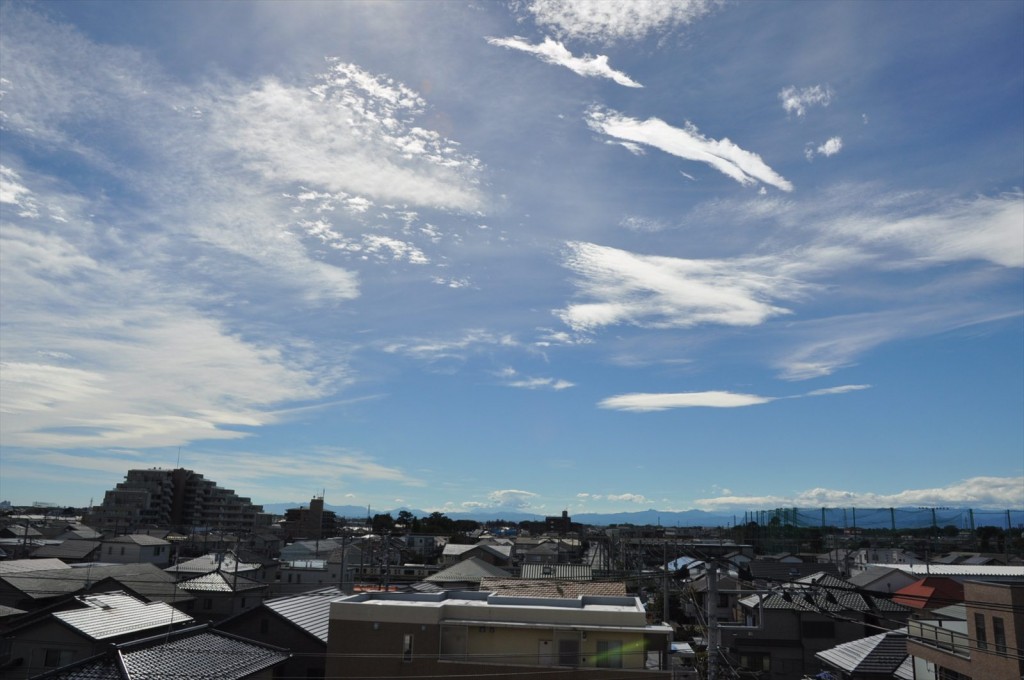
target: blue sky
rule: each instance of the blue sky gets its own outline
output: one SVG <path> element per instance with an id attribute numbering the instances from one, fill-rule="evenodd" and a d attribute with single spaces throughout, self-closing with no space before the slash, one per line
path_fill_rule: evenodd
<path id="1" fill-rule="evenodd" d="M 546 514 L 640 510 L 742 510 L 796 505 L 1024 507 L 1024 5 L 1016 2 L 522 2 L 6 2 L 0 10 L 0 236 L 2 324 L 0 500 L 85 505 L 137 467 L 189 467 L 259 502 L 304 501 L 324 490 L 329 503 L 456 512 L 486 508 Z"/>

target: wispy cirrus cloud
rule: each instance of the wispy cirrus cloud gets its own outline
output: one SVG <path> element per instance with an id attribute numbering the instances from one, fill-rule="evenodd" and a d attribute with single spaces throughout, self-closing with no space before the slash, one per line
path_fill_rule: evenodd
<path id="1" fill-rule="evenodd" d="M 488 38 L 488 43 L 533 54 L 546 63 L 564 67 L 583 77 L 596 77 L 609 79 L 623 86 L 633 88 L 642 88 L 643 86 L 625 74 L 610 67 L 608 57 L 604 55 L 576 57 L 560 42 L 547 38 L 540 45 L 532 45 L 522 38 L 516 36 L 509 38 Z"/>
<path id="2" fill-rule="evenodd" d="M 805 115 L 809 107 L 816 106 L 827 107 L 836 95 L 829 85 L 815 85 L 802 88 L 794 86 L 788 86 L 779 92 L 778 97 L 785 111 L 800 117 Z"/>
<path id="3" fill-rule="evenodd" d="M 691 23 L 709 13 L 717 3 L 712 0 L 681 0 L 674 2 L 665 2 L 661 0 L 633 0 L 629 2 L 619 2 L 615 0 L 533 0 L 525 7 L 540 26 L 551 29 L 560 36 L 606 43 L 622 40 L 639 40 L 653 33 L 669 31 Z"/>
<path id="4" fill-rule="evenodd" d="M 773 304 L 772 300 L 793 299 L 805 292 L 803 284 L 775 270 L 778 262 L 756 258 L 745 260 L 698 260 L 642 255 L 595 244 L 574 242 L 568 244 L 563 264 L 577 275 L 577 286 L 582 297 L 594 298 L 593 302 L 571 304 L 556 313 L 566 324 L 576 331 L 594 330 L 605 326 L 623 324 L 654 328 L 683 328 L 706 324 L 745 326 L 757 325 L 771 317 L 790 313 L 786 308 Z"/>
<path id="5" fill-rule="evenodd" d="M 518 371 L 510 367 L 498 372 L 499 377 L 503 379 L 506 386 L 523 389 L 535 390 L 542 389 L 548 389 L 558 391 L 570 388 L 575 386 L 575 384 L 567 380 L 548 377 L 530 377 L 520 375 Z"/>
<path id="6" fill-rule="evenodd" d="M 591 500 L 596 501 L 605 501 L 621 503 L 629 503 L 639 505 L 649 505 L 653 501 L 642 494 L 635 493 L 607 494 L 599 494 L 582 492 L 575 495 L 582 502 Z"/>
<path id="7" fill-rule="evenodd" d="M 727 138 L 719 140 L 711 139 L 701 134 L 695 125 L 688 123 L 682 128 L 672 126 L 659 118 L 635 119 L 601 107 L 591 107 L 586 116 L 587 124 L 594 130 L 619 140 L 648 145 L 684 159 L 701 162 L 708 165 L 745 186 L 763 183 L 787 192 L 793 191 L 793 185 L 767 165 L 758 154 L 744 150 Z"/>
<path id="8" fill-rule="evenodd" d="M 633 393 L 613 396 L 602 400 L 598 403 L 599 408 L 632 412 L 653 412 L 681 408 L 737 408 L 760 405 L 783 399 L 842 394 L 868 389 L 871 385 L 845 385 L 811 391 L 804 394 L 787 396 L 765 396 L 724 391 L 685 392 L 679 393 Z"/>
<path id="9" fill-rule="evenodd" d="M 809 489 L 788 495 L 726 495 L 695 500 L 695 505 L 703 509 L 715 509 L 765 507 L 862 507 L 882 508 L 886 507 L 955 506 L 1004 509 L 1024 507 L 1024 477 L 992 477 L 981 476 L 966 479 L 946 487 L 923 489 L 910 489 L 888 494 L 820 488 Z"/>
<path id="10" fill-rule="evenodd" d="M 511 334 L 498 334 L 482 329 L 467 329 L 457 336 L 446 338 L 416 338 L 386 343 L 380 348 L 387 353 L 406 355 L 425 360 L 435 360 L 447 358 L 459 358 L 485 347 L 516 347 L 520 344 Z"/>

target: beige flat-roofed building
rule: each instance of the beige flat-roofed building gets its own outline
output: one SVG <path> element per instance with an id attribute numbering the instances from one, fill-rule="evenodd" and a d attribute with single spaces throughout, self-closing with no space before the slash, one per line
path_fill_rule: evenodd
<path id="1" fill-rule="evenodd" d="M 551 678 L 600 678 L 611 672 L 618 679 L 625 674 L 653 678 L 669 678 L 667 655 L 673 630 L 667 625 L 650 625 L 641 602 L 636 597 L 584 596 L 570 599 L 503 596 L 487 592 L 452 591 L 440 593 L 366 593 L 338 600 L 331 604 L 327 672 L 328 677 L 395 677 L 437 674 L 464 675 L 531 669 L 530 677 L 543 680 L 549 676 L 536 667 L 549 667 Z"/>

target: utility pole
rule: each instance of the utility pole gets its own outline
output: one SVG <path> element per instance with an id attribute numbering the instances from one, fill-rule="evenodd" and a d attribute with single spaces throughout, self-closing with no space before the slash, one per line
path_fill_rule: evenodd
<path id="1" fill-rule="evenodd" d="M 707 651 L 708 667 L 707 680 L 718 680 L 719 629 L 717 612 L 718 600 L 718 565 L 716 559 L 709 559 L 707 563 L 707 586 Z"/>

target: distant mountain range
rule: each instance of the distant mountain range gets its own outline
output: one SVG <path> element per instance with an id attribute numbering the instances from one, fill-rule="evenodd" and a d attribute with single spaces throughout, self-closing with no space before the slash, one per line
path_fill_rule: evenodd
<path id="1" fill-rule="evenodd" d="M 603 526 L 614 524 L 656 525 L 673 526 L 729 526 L 734 522 L 733 514 L 714 513 L 697 510 L 691 510 L 679 512 L 668 512 L 651 509 L 637 512 L 611 513 L 584 513 L 572 516 L 572 521 L 584 524 Z M 517 523 L 523 521 L 544 521 L 544 515 L 496 509 L 491 510 L 485 509 L 480 511 L 460 513 L 443 513 L 453 520 L 465 519 L 480 522 L 504 520 L 510 523 Z M 336 505 L 325 504 L 325 508 L 345 517 L 364 517 L 368 514 L 366 506 Z M 401 510 L 407 510 L 418 518 L 429 516 L 430 512 L 412 508 L 399 508 L 386 510 L 370 508 L 370 515 L 390 514 L 395 518 Z M 264 511 L 282 515 L 288 508 L 308 507 L 308 503 L 271 503 L 263 505 Z M 742 522 L 743 517 L 742 513 L 735 521 Z"/>
<path id="2" fill-rule="evenodd" d="M 582 513 L 570 516 L 574 522 L 597 526 L 606 526 L 615 524 L 658 525 L 669 527 L 726 527 L 750 521 L 767 524 L 777 515 L 781 523 L 808 526 L 858 527 L 866 529 L 907 528 L 950 525 L 962 528 L 990 525 L 1007 528 L 1007 522 L 1016 527 L 1024 526 L 1024 510 L 973 510 L 966 508 L 788 508 L 778 511 L 774 509 L 732 513 L 696 510 L 676 511 L 662 511 L 651 509 L 633 512 L 607 513 Z M 503 520 L 513 524 L 523 521 L 543 521 L 544 515 L 496 509 L 483 509 L 473 512 L 444 514 L 454 520 L 466 519 L 481 522 Z M 325 508 L 340 516 L 354 518 L 367 516 L 367 508 L 363 506 L 325 504 Z M 388 510 L 370 508 L 370 514 L 390 514 L 395 517 L 404 509 L 419 518 L 431 515 L 428 511 L 402 507 Z M 287 508 L 309 507 L 307 503 L 272 503 L 262 505 L 266 512 L 283 515 Z"/>

